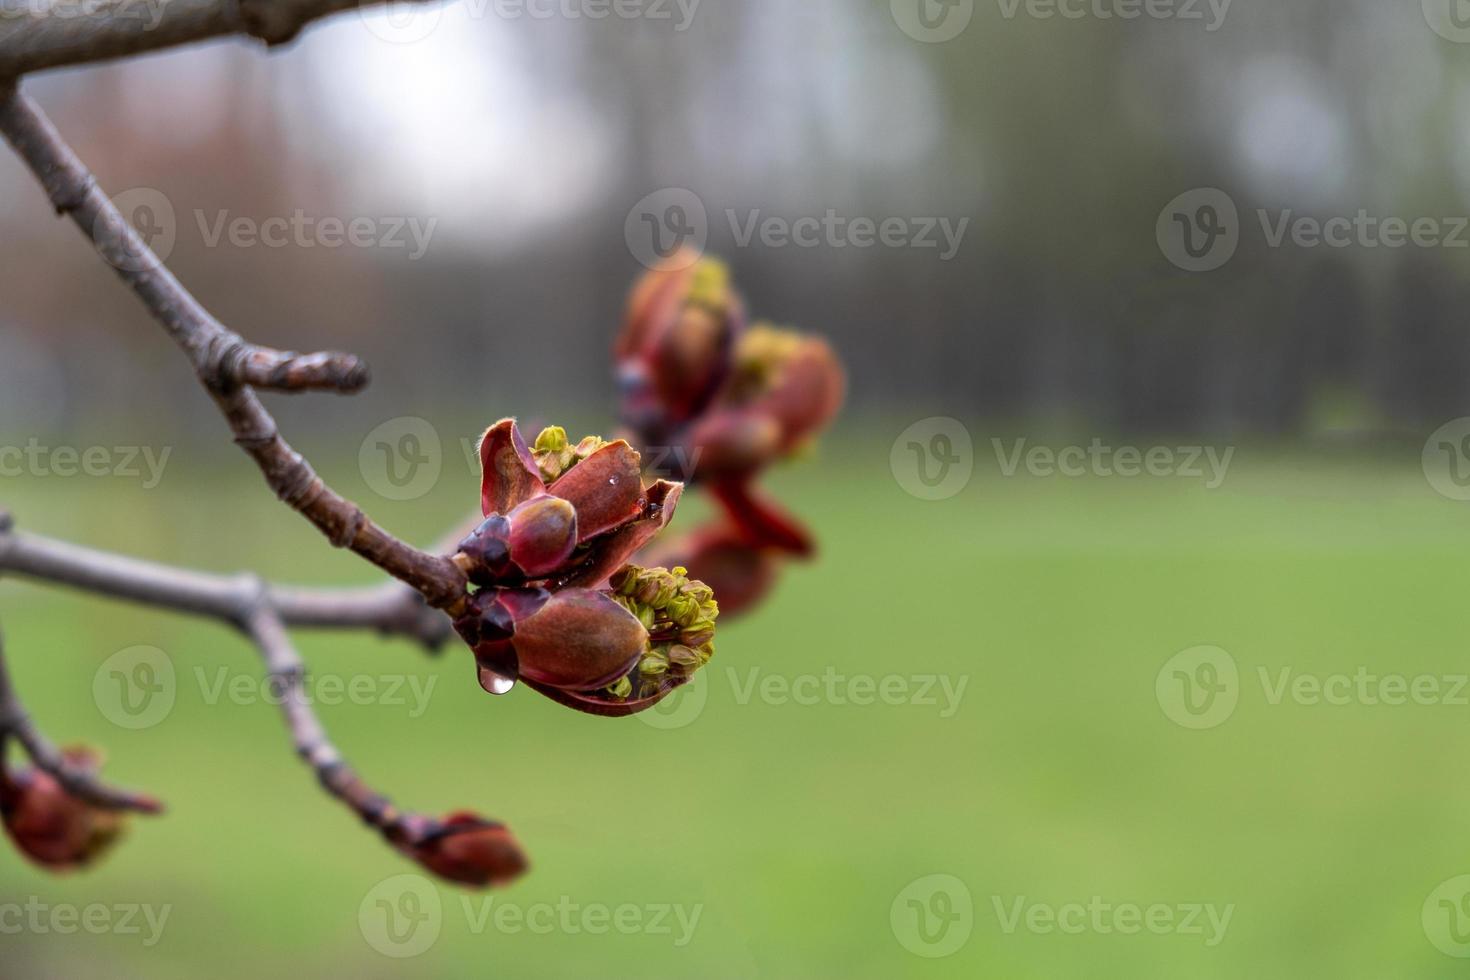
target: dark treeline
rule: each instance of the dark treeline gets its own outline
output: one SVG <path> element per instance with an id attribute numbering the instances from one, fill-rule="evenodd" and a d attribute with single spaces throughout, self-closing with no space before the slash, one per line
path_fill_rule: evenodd
<path id="1" fill-rule="evenodd" d="M 623 242 L 630 208 L 659 188 L 690 188 L 706 208 L 709 250 L 728 258 L 755 314 L 824 330 L 843 348 L 859 412 L 918 411 L 1099 429 L 1286 434 L 1410 430 L 1470 412 L 1470 341 L 1459 314 L 1470 294 L 1470 239 L 1392 248 L 1355 238 L 1342 248 L 1270 240 L 1279 221 L 1431 217 L 1451 240 L 1470 180 L 1463 95 L 1470 49 L 1440 40 L 1413 6 L 1317 0 L 1284 10 L 1263 0 L 1236 0 L 1219 30 L 1171 21 L 1106 22 L 1008 18 L 983 3 L 960 38 L 931 46 L 904 35 L 883 3 L 757 1 L 699 7 L 687 31 L 655 23 L 510 21 L 445 10 L 441 29 L 413 45 L 389 44 L 348 16 L 270 59 L 246 50 L 180 54 L 40 79 L 34 88 L 110 189 L 153 187 L 173 203 L 177 236 L 169 262 L 218 313 L 257 339 L 355 349 L 378 365 L 371 411 L 540 412 L 575 402 L 596 413 L 612 402 L 606 354 L 626 288 L 641 268 Z M 181 431 L 208 423 L 188 386 L 162 387 L 143 405 L 117 363 L 134 372 L 178 371 L 175 354 L 69 228 L 55 222 L 15 161 L 0 159 L 0 257 L 7 281 L 0 333 L 0 413 L 33 428 L 151 412 Z M 300 211 L 315 216 L 433 219 L 434 235 L 421 258 L 390 248 L 253 247 L 206 240 L 218 213 L 259 221 Z M 1161 208 L 1198 187 L 1220 187 L 1238 208 L 1239 251 L 1219 270 L 1190 274 L 1169 263 L 1155 234 Z M 907 245 L 856 247 L 845 230 L 810 247 L 762 242 L 761 222 L 828 217 L 901 222 Z M 302 413 L 295 425 L 338 418 L 332 406 Z"/>

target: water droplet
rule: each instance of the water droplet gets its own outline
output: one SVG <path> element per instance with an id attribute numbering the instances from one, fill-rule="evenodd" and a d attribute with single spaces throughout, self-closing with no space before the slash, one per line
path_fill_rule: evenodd
<path id="1" fill-rule="evenodd" d="M 479 683 L 486 692 L 498 696 L 507 694 L 513 689 L 516 683 L 515 678 L 506 676 L 481 665 L 478 669 Z"/>

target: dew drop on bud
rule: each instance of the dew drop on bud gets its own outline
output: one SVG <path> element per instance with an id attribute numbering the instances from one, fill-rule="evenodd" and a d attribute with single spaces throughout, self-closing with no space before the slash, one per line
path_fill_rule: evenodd
<path id="1" fill-rule="evenodd" d="M 498 696 L 508 694 L 514 687 L 516 682 L 514 678 L 503 675 L 487 667 L 479 666 L 478 671 L 479 683 L 486 692 Z"/>

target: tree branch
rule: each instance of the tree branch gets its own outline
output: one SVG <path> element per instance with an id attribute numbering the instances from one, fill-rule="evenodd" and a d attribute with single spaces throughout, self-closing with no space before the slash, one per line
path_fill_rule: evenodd
<path id="1" fill-rule="evenodd" d="M 253 575 L 219 575 L 181 569 L 113 554 L 15 531 L 9 516 L 0 511 L 0 571 L 144 604 L 215 619 L 245 630 L 257 606 L 262 589 L 271 608 L 289 625 L 315 628 L 374 629 L 383 634 L 405 636 L 434 651 L 452 634 L 449 618 L 426 605 L 418 593 L 399 583 L 352 589 L 312 589 L 263 584 Z"/>
<path id="2" fill-rule="evenodd" d="M 361 6 L 377 5 L 385 0 L 85 0 L 26 0 L 16 3 L 0 0 L 0 78 L 13 78 L 42 69 L 108 60 L 229 35 L 242 35 L 272 46 L 292 41 L 307 24 L 319 18 Z"/>
<path id="3" fill-rule="evenodd" d="M 0 637 L 0 766 L 4 761 L 3 755 L 6 736 L 13 736 L 39 769 L 49 774 L 71 795 L 104 809 L 157 813 L 163 810 L 161 802 L 144 794 L 108 786 L 99 780 L 94 774 L 67 761 L 63 753 L 40 732 L 26 712 L 10 677 L 6 663 L 3 642 Z"/>
<path id="4" fill-rule="evenodd" d="M 388 799 L 365 784 L 330 741 L 304 692 L 306 668 L 290 640 L 282 620 L 265 593 L 261 593 L 259 602 L 247 618 L 244 629 L 258 648 L 267 669 L 269 681 L 278 686 L 270 692 L 278 699 L 297 753 L 312 769 L 325 790 L 356 813 L 364 822 L 380 831 L 389 842 L 413 845 L 437 829 L 438 823 L 433 818 L 395 808 Z"/>
<path id="5" fill-rule="evenodd" d="M 320 627 L 366 627 L 414 637 L 433 650 L 450 634 L 448 618 L 425 605 L 420 595 L 400 584 L 354 590 L 294 589 L 270 585 L 252 575 L 224 576 L 183 570 L 16 532 L 8 515 L 0 511 L 0 570 L 146 604 L 212 618 L 238 628 L 259 649 L 297 750 L 327 792 L 348 806 L 396 847 L 412 846 L 440 828 L 435 818 L 397 809 L 360 779 L 329 740 L 304 691 L 305 666 L 286 632 L 287 623 Z M 0 743 L 12 734 L 40 768 L 53 775 L 70 794 L 107 808 L 157 812 L 162 807 L 150 797 L 107 787 L 88 772 L 73 765 L 33 726 L 10 682 L 0 646 Z"/>
<path id="6" fill-rule="evenodd" d="M 286 632 L 289 625 L 335 628 L 373 627 L 384 633 L 406 635 L 435 650 L 450 634 L 448 616 L 461 612 L 468 598 L 466 574 L 449 557 L 412 548 L 371 521 L 360 508 L 331 489 L 283 438 L 255 390 L 357 392 L 369 381 L 367 366 L 353 355 L 331 352 L 304 354 L 252 345 L 211 316 L 152 252 L 35 104 L 18 91 L 19 76 L 43 68 L 109 58 L 230 33 L 248 34 L 269 44 L 288 42 L 308 21 L 335 11 L 382 0 L 89 0 L 69 19 L 65 9 L 79 0 L 38 0 L 45 5 L 18 12 L 11 0 L 0 0 L 0 132 L 37 177 L 57 213 L 70 217 L 183 351 L 224 417 L 238 445 L 252 457 L 276 496 L 312 522 L 337 547 L 351 549 L 402 582 L 354 590 L 294 589 L 269 585 L 253 575 L 225 576 L 188 571 L 14 532 L 10 517 L 0 510 L 0 570 L 215 619 L 239 628 L 259 649 L 296 749 L 325 789 L 402 852 L 452 880 L 480 885 L 510 878 L 524 869 L 524 857 L 501 825 L 461 812 L 444 821 L 397 808 L 361 780 L 330 741 L 305 692 L 306 667 Z M 148 797 L 109 788 L 70 762 L 34 728 L 10 682 L 0 648 L 0 764 L 11 737 L 71 795 L 107 808 L 156 811 L 160 805 Z M 156 16 L 145 27 L 129 15 L 144 5 Z M 458 533 L 441 550 L 453 550 Z"/>
<path id="7" fill-rule="evenodd" d="M 258 383 L 291 390 L 328 386 L 350 391 L 366 382 L 367 372 L 351 355 L 326 353 L 303 356 L 250 345 L 211 316 L 167 269 L 97 185 L 95 179 L 35 105 L 16 88 L 0 86 L 0 130 L 37 177 L 58 213 L 70 216 L 187 355 L 229 424 L 236 441 L 256 462 L 276 496 L 315 524 L 335 546 L 348 548 L 419 591 L 434 607 L 455 609 L 466 600 L 465 574 L 447 557 L 427 554 L 402 542 L 368 518 L 357 505 L 333 491 L 284 440 L 251 386 Z"/>

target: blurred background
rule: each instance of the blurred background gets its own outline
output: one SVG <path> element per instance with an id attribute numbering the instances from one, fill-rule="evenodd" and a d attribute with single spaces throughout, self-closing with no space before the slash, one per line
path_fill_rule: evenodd
<path id="1" fill-rule="evenodd" d="M 579 717 L 525 691 L 489 700 L 460 650 L 438 658 L 371 636 L 301 636 L 318 675 L 399 679 L 398 694 L 320 708 L 348 756 L 403 803 L 430 811 L 473 807 L 507 820 L 532 852 L 533 874 L 492 901 L 441 886 L 435 941 L 409 954 L 366 924 L 384 883 L 414 870 L 355 827 L 296 764 L 270 704 L 219 695 L 218 675 L 255 677 L 252 650 L 215 626 L 10 581 L 0 584 L 0 616 L 21 690 L 52 737 L 106 745 L 114 778 L 158 792 L 172 805 L 89 875 L 55 880 L 0 851 L 0 909 L 30 903 L 171 909 L 159 936 L 0 927 L 0 977 L 321 975 L 702 976 L 1448 976 L 1470 952 L 1469 788 L 1457 771 L 1469 710 L 1460 604 L 1470 488 L 1470 333 L 1470 13 L 1456 0 L 1417 3 L 1115 0 L 645 0 L 600 18 L 595 0 L 480 1 L 347 13 L 272 55 L 227 42 L 33 78 L 28 90 L 199 298 L 234 329 L 265 345 L 359 352 L 376 370 L 361 396 L 270 399 L 287 436 L 340 488 L 400 535 L 428 543 L 474 505 L 473 437 L 500 416 L 606 432 L 617 422 L 610 348 L 628 288 L 653 250 L 685 237 L 727 260 L 754 316 L 826 334 L 850 370 L 849 406 L 835 431 L 772 484 L 824 543 L 818 563 L 791 569 L 766 607 L 726 629 L 700 696 L 655 724 Z M 0 155 L 0 496 L 23 529 L 190 566 L 320 584 L 375 580 L 272 500 L 171 344 L 9 153 Z M 137 730 L 110 719 L 92 685 L 110 656 L 140 645 L 164 651 L 177 681 L 167 715 Z M 593 935 L 574 914 L 542 933 L 495 919 L 499 907 L 639 907 L 642 926 Z M 67 472 L 56 448 L 107 449 L 106 473 Z M 378 455 L 381 444 L 414 447 L 407 484 Z M 1169 925 L 1128 929 L 1128 906 L 1169 909 Z M 1389 677 L 1428 692 L 1396 703 Z"/>

